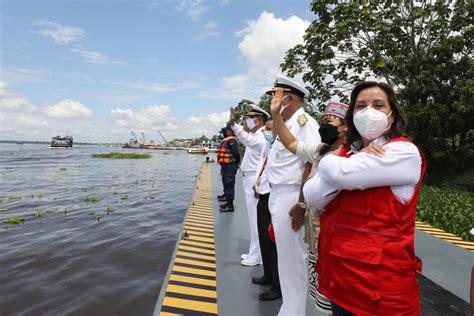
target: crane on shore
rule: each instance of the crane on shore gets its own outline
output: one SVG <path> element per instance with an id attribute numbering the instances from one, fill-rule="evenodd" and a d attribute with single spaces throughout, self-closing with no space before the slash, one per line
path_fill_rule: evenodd
<path id="1" fill-rule="evenodd" d="M 167 141 L 164 137 L 159 129 L 157 129 L 158 132 L 164 141 L 167 147 L 169 146 L 168 142 Z"/>

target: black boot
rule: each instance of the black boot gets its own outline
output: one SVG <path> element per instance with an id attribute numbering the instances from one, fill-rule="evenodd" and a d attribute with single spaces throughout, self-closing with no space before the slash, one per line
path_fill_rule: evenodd
<path id="1" fill-rule="evenodd" d="M 217 197 L 219 200 L 225 198 L 226 196 L 224 192 L 223 194 L 219 195 L 217 195 Z"/>
<path id="2" fill-rule="evenodd" d="M 232 201 L 228 201 L 228 202 L 220 207 L 220 212 L 234 212 L 234 208 L 233 203 Z"/>
<path id="3" fill-rule="evenodd" d="M 227 198 L 225 194 L 222 195 L 224 196 L 218 196 L 218 201 L 221 202 L 227 202 Z"/>

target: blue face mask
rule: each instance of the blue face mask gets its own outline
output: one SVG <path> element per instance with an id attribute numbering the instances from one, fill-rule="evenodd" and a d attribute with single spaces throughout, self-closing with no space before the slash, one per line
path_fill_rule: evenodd
<path id="1" fill-rule="evenodd" d="M 264 130 L 263 133 L 265 138 L 269 143 L 273 142 L 273 135 L 272 131 L 268 131 Z"/>

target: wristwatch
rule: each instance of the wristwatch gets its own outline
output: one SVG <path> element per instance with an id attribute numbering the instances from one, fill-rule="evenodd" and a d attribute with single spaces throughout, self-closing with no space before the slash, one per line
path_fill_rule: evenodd
<path id="1" fill-rule="evenodd" d="M 297 206 L 303 209 L 306 209 L 307 205 L 306 202 L 299 202 L 298 201 Z"/>

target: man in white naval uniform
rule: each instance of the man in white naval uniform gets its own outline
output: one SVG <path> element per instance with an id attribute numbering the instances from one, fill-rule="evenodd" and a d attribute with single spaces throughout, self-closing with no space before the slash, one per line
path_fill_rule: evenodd
<path id="1" fill-rule="evenodd" d="M 292 229 L 290 213 L 299 208 L 304 208 L 300 193 L 304 168 L 306 162 L 286 149 L 277 136 L 268 154 L 267 171 L 267 177 L 271 187 L 271 191 L 269 199 L 269 207 L 272 218 L 278 256 L 278 266 L 283 302 L 278 315 L 305 315 L 307 292 L 307 247 L 303 242 L 304 226 L 296 231 Z M 278 89 L 283 89 L 283 94 L 281 98 L 281 115 L 285 120 L 285 124 L 298 141 L 311 140 L 316 143 L 320 143 L 320 137 L 318 132 L 319 126 L 317 122 L 303 110 L 304 97 L 308 95 L 309 91 L 298 83 L 280 75 L 275 82 L 275 88 L 266 93 L 272 94 Z"/>
<path id="2" fill-rule="evenodd" d="M 255 185 L 257 168 L 262 148 L 268 144 L 263 133 L 265 123 L 270 115 L 258 106 L 251 105 L 251 109 L 246 115 L 246 122 L 249 132 L 244 131 L 243 127 L 235 123 L 234 111 L 232 107 L 229 122 L 236 136 L 242 144 L 246 146 L 245 153 L 240 166 L 243 177 L 243 184 L 247 209 L 248 213 L 250 230 L 250 243 L 248 253 L 241 256 L 241 264 L 245 266 L 255 266 L 261 264 L 262 262 L 257 225 L 257 206 L 258 200 L 255 195 L 253 188 Z"/>

